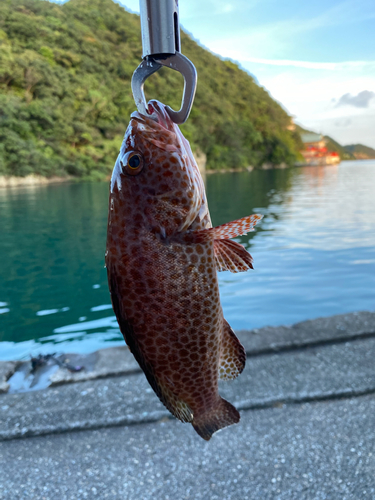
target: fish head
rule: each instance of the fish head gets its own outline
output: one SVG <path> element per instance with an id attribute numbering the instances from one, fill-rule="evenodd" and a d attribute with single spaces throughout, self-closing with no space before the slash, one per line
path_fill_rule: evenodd
<path id="1" fill-rule="evenodd" d="M 119 198 L 124 209 L 124 216 L 128 217 L 137 212 L 137 224 L 143 225 L 165 237 L 171 236 L 188 229 L 197 217 L 202 218 L 208 212 L 203 181 L 188 142 L 183 136 L 178 126 L 172 121 L 163 104 L 153 100 L 148 105 L 149 116 L 133 112 L 113 172 L 111 183 L 111 196 Z"/>

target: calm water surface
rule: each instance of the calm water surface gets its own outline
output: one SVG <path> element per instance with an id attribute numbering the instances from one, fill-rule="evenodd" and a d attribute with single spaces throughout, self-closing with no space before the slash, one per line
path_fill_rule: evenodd
<path id="1" fill-rule="evenodd" d="M 255 171 L 249 173 L 207 175 L 207 193 L 214 226 L 256 212 L 265 214 L 255 233 L 237 239 L 253 254 L 255 270 L 247 273 L 219 273 L 222 303 L 226 318 L 235 329 L 287 324 L 307 319 L 352 311 L 375 309 L 375 161 L 343 162 L 339 167 L 316 167 L 281 170 Z M 90 184 L 57 185 L 0 190 L 0 359 L 21 359 L 33 354 L 52 352 L 89 352 L 100 348 L 123 343 L 110 303 L 104 266 L 108 193 L 107 184 Z"/>

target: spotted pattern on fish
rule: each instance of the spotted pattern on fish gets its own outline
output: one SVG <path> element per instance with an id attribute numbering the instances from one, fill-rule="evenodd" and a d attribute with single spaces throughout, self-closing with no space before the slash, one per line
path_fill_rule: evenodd
<path id="1" fill-rule="evenodd" d="M 106 261 L 109 285 L 113 307 L 121 330 L 128 345 L 157 395 L 173 415 L 185 422 L 191 422 L 200 436 L 208 440 L 215 431 L 239 421 L 239 413 L 232 405 L 220 397 L 218 390 L 218 378 L 233 379 L 241 373 L 245 364 L 245 351 L 222 314 L 216 270 L 218 259 L 222 262 L 218 267 L 238 271 L 251 267 L 252 258 L 240 244 L 227 240 L 218 240 L 224 247 L 218 249 L 212 234 L 212 227 L 203 182 L 189 145 L 177 126 L 171 121 L 162 104 L 151 100 L 148 117 L 133 112 L 112 176 L 109 209 Z M 221 235 L 234 233 L 227 224 L 218 228 Z M 245 223 L 235 221 L 237 231 L 251 226 L 249 220 Z M 199 235 L 201 242 L 194 241 L 194 234 Z M 211 237 L 200 237 L 208 231 Z M 191 240 L 184 238 L 188 234 Z"/>

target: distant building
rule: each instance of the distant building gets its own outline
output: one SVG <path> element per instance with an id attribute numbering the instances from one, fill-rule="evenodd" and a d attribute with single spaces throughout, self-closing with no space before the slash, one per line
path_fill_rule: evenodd
<path id="1" fill-rule="evenodd" d="M 340 158 L 337 152 L 332 152 L 328 151 L 326 145 L 326 141 L 323 135 L 310 132 L 301 134 L 301 139 L 304 144 L 304 148 L 301 152 L 304 158 L 304 165 L 332 165 L 340 163 Z"/>
<path id="2" fill-rule="evenodd" d="M 301 134 L 301 138 L 306 147 L 312 146 L 322 148 L 326 146 L 326 142 L 322 134 L 313 133 L 308 132 L 310 133 L 305 133 Z"/>

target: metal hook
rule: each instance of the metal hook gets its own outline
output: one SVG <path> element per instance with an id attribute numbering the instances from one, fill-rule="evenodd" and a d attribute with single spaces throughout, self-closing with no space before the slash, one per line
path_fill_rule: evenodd
<path id="1" fill-rule="evenodd" d="M 144 93 L 144 84 L 147 78 L 163 66 L 173 69 L 181 73 L 184 78 L 184 88 L 181 107 L 178 112 L 167 106 L 165 107 L 173 122 L 180 124 L 185 122 L 190 114 L 195 94 L 197 82 L 197 73 L 193 63 L 180 53 L 180 35 L 178 5 L 178 0 L 140 0 L 140 10 L 143 52 L 143 60 L 133 75 L 131 85 L 134 98 L 138 111 L 142 114 L 148 114 L 146 101 Z"/>
<path id="2" fill-rule="evenodd" d="M 139 112 L 144 115 L 148 114 L 146 101 L 144 93 L 144 84 L 147 78 L 162 67 L 161 64 L 156 63 L 153 59 L 145 58 L 140 64 L 133 74 L 131 82 L 131 86 L 134 99 L 137 108 Z"/>
<path id="3" fill-rule="evenodd" d="M 149 57 L 142 61 L 133 74 L 131 85 L 134 99 L 139 112 L 144 115 L 148 114 L 146 101 L 144 93 L 144 84 L 147 78 L 156 71 L 158 71 L 163 65 L 181 73 L 184 78 L 184 87 L 181 108 L 177 111 L 173 110 L 170 106 L 166 106 L 166 110 L 174 123 L 181 124 L 186 121 L 190 113 L 193 104 L 197 83 L 197 73 L 194 64 L 186 57 L 179 52 L 164 58 L 153 58 Z"/>

